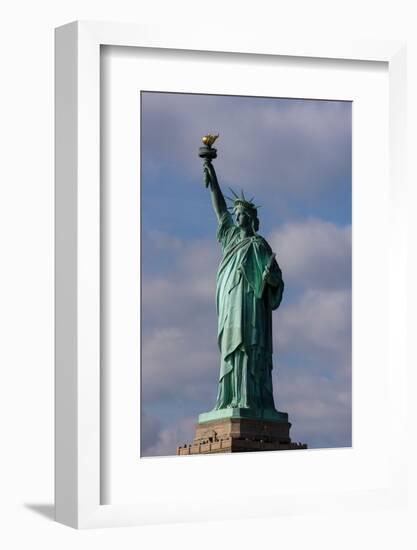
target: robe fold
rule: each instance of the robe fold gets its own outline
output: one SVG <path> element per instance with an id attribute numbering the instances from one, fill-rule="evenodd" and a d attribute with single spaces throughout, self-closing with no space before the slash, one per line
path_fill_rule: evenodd
<path id="1" fill-rule="evenodd" d="M 281 301 L 284 286 L 281 271 L 275 259 L 272 260 L 272 251 L 265 239 L 258 235 L 242 238 L 240 230 L 233 222 L 231 215 L 227 212 L 220 218 L 217 237 L 222 247 L 223 255 L 217 274 L 216 300 L 218 319 L 218 344 L 221 356 L 218 396 L 215 409 L 235 407 L 259 410 L 275 410 L 272 389 L 272 311 L 278 307 Z M 276 285 L 266 284 L 263 273 L 268 264 Z"/>

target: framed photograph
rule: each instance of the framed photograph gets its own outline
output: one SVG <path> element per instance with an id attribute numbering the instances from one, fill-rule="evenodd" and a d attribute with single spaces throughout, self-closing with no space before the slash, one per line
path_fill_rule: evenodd
<path id="1" fill-rule="evenodd" d="M 249 43 L 244 35 L 220 33 L 214 46 L 204 33 L 185 34 L 120 24 L 76 22 L 56 29 L 56 519 L 78 528 L 208 519 L 253 517 L 324 510 L 399 505 L 405 500 L 406 477 L 398 466 L 404 463 L 406 297 L 398 291 L 398 281 L 405 281 L 405 260 L 396 244 L 403 238 L 405 119 L 405 44 L 387 41 L 289 44 L 268 36 Z M 223 354 L 229 342 L 218 336 L 234 327 L 223 320 L 237 310 L 239 319 L 250 310 L 251 335 Z M 217 276 L 219 265 L 230 270 L 230 288 Z M 228 249 L 233 232 L 238 252 L 231 263 Z M 270 365 L 260 379 L 253 374 L 261 363 Z M 256 329 L 272 336 L 259 344 Z M 243 296 L 237 307 L 232 292 Z M 264 330 L 272 317 L 272 332 Z"/>

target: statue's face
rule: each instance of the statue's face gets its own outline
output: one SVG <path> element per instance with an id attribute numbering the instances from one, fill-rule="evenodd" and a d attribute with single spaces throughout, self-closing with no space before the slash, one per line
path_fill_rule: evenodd
<path id="1" fill-rule="evenodd" d="M 246 228 L 251 227 L 251 223 L 252 221 L 250 214 L 244 208 L 240 207 L 239 206 L 236 210 L 236 221 L 238 226 L 242 228 Z"/>

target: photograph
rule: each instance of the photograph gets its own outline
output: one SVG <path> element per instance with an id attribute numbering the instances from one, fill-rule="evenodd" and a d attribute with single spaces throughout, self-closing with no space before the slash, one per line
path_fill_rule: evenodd
<path id="1" fill-rule="evenodd" d="M 276 544 L 296 550 L 417 549 L 417 444 L 413 434 L 417 421 L 417 285 L 417 164 L 412 153 L 417 150 L 417 66 L 416 1 L 308 2 L 168 2 L 19 0 L 2 4 L 2 191 L 2 321 L 1 364 L 6 377 L 2 384 L 2 520 L 0 549 L 84 550 L 183 549 L 186 545 L 263 550 Z"/>
<path id="2" fill-rule="evenodd" d="M 140 214 L 141 332 L 138 337 L 141 353 L 140 369 L 141 391 L 141 457 L 264 451 L 341 448 L 352 446 L 352 275 L 352 105 L 351 101 L 163 92 L 152 90 L 140 92 Z"/>

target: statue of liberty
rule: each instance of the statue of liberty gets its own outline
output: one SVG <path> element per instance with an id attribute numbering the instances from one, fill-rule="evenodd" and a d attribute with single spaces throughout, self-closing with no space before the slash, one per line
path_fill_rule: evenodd
<path id="1" fill-rule="evenodd" d="M 211 161 L 218 155 L 212 146 L 217 136 L 209 135 L 203 138 L 204 147 L 200 148 L 199 154 L 204 160 L 203 168 L 206 185 L 210 190 L 213 207 L 218 221 L 217 238 L 222 250 L 222 258 L 218 269 L 216 287 L 216 301 L 218 320 L 217 340 L 220 353 L 220 371 L 216 404 L 212 411 L 200 414 L 198 422 L 205 422 L 216 418 L 233 417 L 263 418 L 272 420 L 287 419 L 287 414 L 278 412 L 274 404 L 272 381 L 272 311 L 280 307 L 284 286 L 281 270 L 267 241 L 258 234 L 259 224 L 257 209 L 253 201 L 245 198 L 243 191 L 240 196 L 233 192 L 232 206 L 228 208 Z"/>

